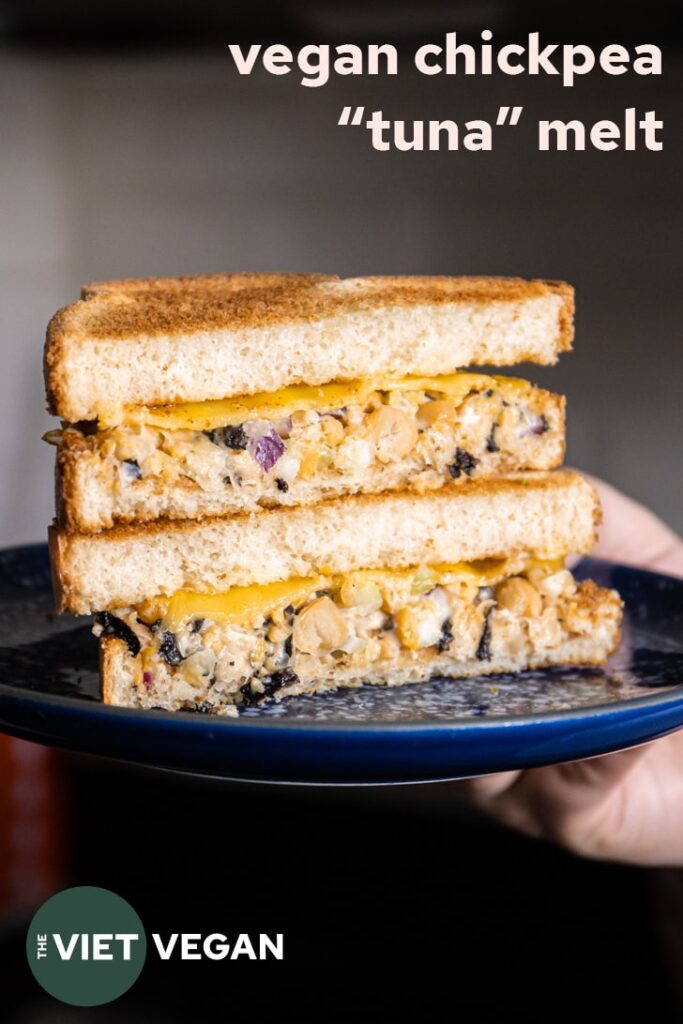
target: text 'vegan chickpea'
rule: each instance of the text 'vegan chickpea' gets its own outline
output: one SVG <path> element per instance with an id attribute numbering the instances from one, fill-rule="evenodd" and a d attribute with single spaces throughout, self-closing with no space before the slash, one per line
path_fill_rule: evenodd
<path id="1" fill-rule="evenodd" d="M 305 653 L 313 654 L 322 649 L 329 650 L 340 647 L 348 638 L 349 632 L 346 622 L 332 600 L 326 595 L 315 600 L 297 615 L 294 626 L 293 639 L 296 649 Z"/>
<path id="2" fill-rule="evenodd" d="M 401 411 L 387 405 L 383 405 L 368 417 L 368 435 L 375 445 L 377 458 L 381 462 L 386 463 L 405 456 L 412 450 L 416 443 L 418 435 L 417 426 L 414 419 Z"/>
<path id="3" fill-rule="evenodd" d="M 524 617 L 536 616 L 540 614 L 542 609 L 542 598 L 533 585 L 523 578 L 514 577 L 505 580 L 496 587 L 495 596 L 499 606 L 519 616 Z"/>

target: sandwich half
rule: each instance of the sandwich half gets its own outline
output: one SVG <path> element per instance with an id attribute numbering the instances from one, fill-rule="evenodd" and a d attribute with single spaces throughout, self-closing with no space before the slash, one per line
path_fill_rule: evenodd
<path id="1" fill-rule="evenodd" d="M 315 508 L 300 507 L 187 523 L 169 523 L 92 535 L 71 535 L 53 527 L 51 543 L 56 592 L 63 610 L 99 613 L 95 630 L 100 635 L 103 700 L 122 706 L 236 713 L 237 707 L 285 696 L 369 683 L 392 685 L 423 681 L 435 675 L 459 677 L 565 664 L 602 665 L 618 642 L 621 614 L 619 595 L 588 582 L 577 583 L 563 564 L 568 553 L 586 553 L 594 542 L 599 509 L 594 491 L 578 474 L 562 471 L 450 485 L 419 498 L 403 493 L 328 501 Z"/>
<path id="2" fill-rule="evenodd" d="M 419 493 L 456 481 L 522 470 L 548 470 L 561 464 L 564 453 L 564 399 L 523 381 L 489 374 L 458 372 L 463 365 L 507 365 L 524 360 L 551 364 L 572 341 L 573 291 L 564 283 L 501 278 L 379 277 L 342 280 L 326 275 L 233 274 L 188 278 L 110 282 L 85 288 L 82 300 L 56 314 L 48 328 L 45 368 L 50 409 L 64 420 L 64 427 L 46 436 L 57 445 L 57 503 L 59 524 L 73 532 L 94 532 L 116 524 L 169 519 L 193 519 L 267 507 L 312 504 L 329 497 L 409 488 Z"/>

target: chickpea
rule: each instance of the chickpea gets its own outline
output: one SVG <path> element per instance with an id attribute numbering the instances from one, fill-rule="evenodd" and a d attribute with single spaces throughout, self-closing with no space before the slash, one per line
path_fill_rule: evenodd
<path id="1" fill-rule="evenodd" d="M 383 599 L 379 588 L 375 582 L 349 576 L 344 579 L 340 589 L 340 597 L 342 604 L 346 607 L 362 606 L 365 611 L 370 612 L 378 610 L 382 607 Z"/>
<path id="2" fill-rule="evenodd" d="M 418 415 L 418 420 L 421 426 L 429 427 L 442 420 L 454 419 L 455 407 L 452 400 L 443 400 L 436 400 L 427 402 L 419 408 Z"/>
<path id="3" fill-rule="evenodd" d="M 344 439 L 344 425 L 338 420 L 331 416 L 327 416 L 322 419 L 320 423 L 322 435 L 324 440 L 329 446 L 334 447 L 338 446 Z"/>
<path id="4" fill-rule="evenodd" d="M 400 609 L 395 618 L 397 635 L 403 646 L 411 650 L 416 650 L 436 644 L 441 634 L 441 625 L 433 607 L 424 605 L 419 606 L 407 607 Z"/>
<path id="5" fill-rule="evenodd" d="M 530 582 L 520 577 L 513 577 L 503 581 L 496 587 L 495 594 L 499 607 L 506 609 L 521 617 L 528 617 L 540 615 L 542 608 L 542 600 L 540 594 Z"/>
<path id="6" fill-rule="evenodd" d="M 312 477 L 318 469 L 319 453 L 318 446 L 307 447 L 302 450 L 299 474 L 302 479 L 308 479 Z"/>
<path id="7" fill-rule="evenodd" d="M 297 615 L 294 626 L 293 637 L 295 649 L 312 655 L 322 649 L 328 650 L 340 647 L 348 639 L 349 631 L 345 620 L 332 600 L 326 595 L 315 600 Z"/>
<path id="8" fill-rule="evenodd" d="M 415 446 L 418 436 L 417 426 L 415 420 L 404 412 L 387 405 L 383 405 L 369 416 L 367 423 L 368 435 L 375 445 L 377 458 L 384 464 L 407 455 Z"/>
<path id="9" fill-rule="evenodd" d="M 547 575 L 534 581 L 536 587 L 541 594 L 551 599 L 556 599 L 560 597 L 571 597 L 576 591 L 577 587 L 571 573 L 567 569 L 563 569 L 557 572 Z"/>
<path id="10" fill-rule="evenodd" d="M 411 608 L 403 608 L 398 613 L 395 618 L 397 634 L 403 646 L 411 650 L 415 650 L 419 649 L 421 645 L 420 628 L 420 619 Z"/>

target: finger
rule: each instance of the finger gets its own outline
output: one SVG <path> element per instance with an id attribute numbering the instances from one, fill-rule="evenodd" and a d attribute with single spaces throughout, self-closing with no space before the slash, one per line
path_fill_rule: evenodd
<path id="1" fill-rule="evenodd" d="M 611 790 L 622 781 L 644 756 L 650 744 L 645 744 L 630 749 L 577 761 L 532 770 L 526 773 L 518 788 L 513 787 L 510 794 L 513 798 L 521 791 L 525 797 L 532 793 L 539 802 L 561 807 L 564 814 L 580 813 L 604 800 Z"/>
<path id="2" fill-rule="evenodd" d="M 521 771 L 507 771 L 509 772 L 498 773 L 461 780 L 453 783 L 458 793 L 478 804 L 484 805 L 501 794 L 512 786 L 520 775 Z"/>
<path id="3" fill-rule="evenodd" d="M 603 523 L 597 545 L 593 552 L 596 556 L 636 565 L 647 569 L 683 576 L 683 540 L 651 511 L 603 481 L 584 474 L 598 492 L 603 510 Z"/>
<path id="4" fill-rule="evenodd" d="M 640 747 L 579 761 L 532 769 L 522 773 L 508 789 L 501 792 L 487 804 L 487 810 L 500 821 L 529 835 L 556 840 L 572 845 L 574 832 L 579 830 L 581 820 L 588 820 L 596 810 L 609 801 L 610 795 L 637 765 L 652 744 L 647 744 Z"/>

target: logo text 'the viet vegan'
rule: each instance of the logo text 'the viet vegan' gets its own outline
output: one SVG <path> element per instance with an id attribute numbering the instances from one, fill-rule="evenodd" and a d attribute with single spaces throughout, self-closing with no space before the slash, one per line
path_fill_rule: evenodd
<path id="1" fill-rule="evenodd" d="M 140 974 L 147 955 L 147 937 L 140 918 L 130 904 L 111 891 L 94 886 L 82 886 L 65 890 L 46 901 L 34 916 L 27 934 L 26 949 L 29 965 L 36 979 L 47 992 L 63 1002 L 80 1006 L 94 1006 L 110 1002 L 128 991 Z M 272 937 L 262 933 L 253 938 L 242 932 L 231 942 L 224 933 L 214 932 L 205 936 L 198 933 L 173 933 L 165 937 L 153 932 L 152 939 L 156 953 L 161 960 L 241 960 L 284 959 L 283 934 Z"/>

